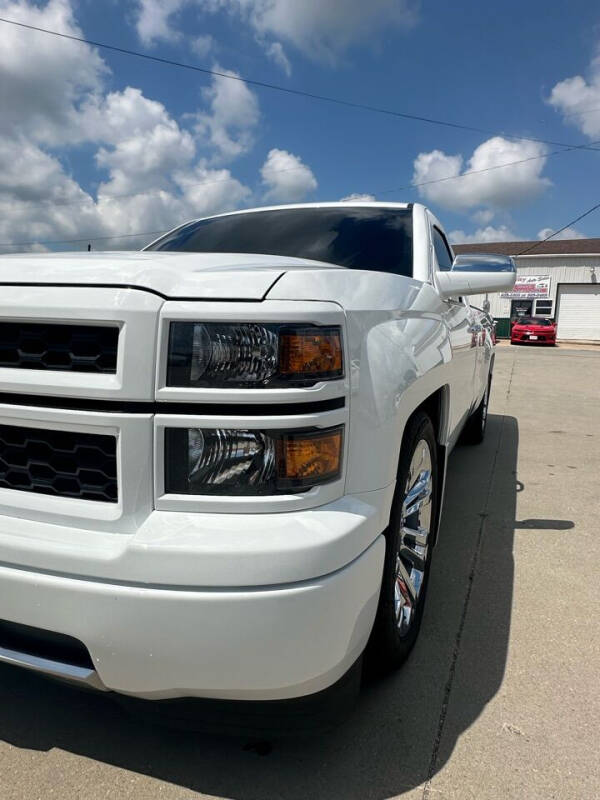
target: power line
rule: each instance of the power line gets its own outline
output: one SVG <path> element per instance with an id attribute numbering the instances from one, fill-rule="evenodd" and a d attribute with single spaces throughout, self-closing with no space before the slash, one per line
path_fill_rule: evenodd
<path id="1" fill-rule="evenodd" d="M 29 246 L 37 244 L 64 244 L 79 243 L 95 241 L 102 241 L 145 236 L 158 236 L 166 232 L 165 229 L 161 230 L 128 234 L 101 236 L 89 236 L 76 239 L 62 240 L 40 240 L 38 239 L 26 242 L 10 243 L 0 243 L 0 247 L 12 247 Z M 570 227 L 600 208 L 600 202 L 591 208 L 548 236 L 515 255 L 521 256 L 531 251 L 548 240 L 553 238 L 563 231 Z"/>
<path id="2" fill-rule="evenodd" d="M 163 230 L 126 234 L 99 236 L 88 236 L 76 239 L 60 240 L 42 240 L 38 239 L 26 242 L 10 243 L 0 243 L 0 247 L 13 247 L 30 246 L 38 244 L 65 244 L 89 242 L 129 238 L 145 236 L 157 236 L 168 231 L 164 229 Z"/>
<path id="3" fill-rule="evenodd" d="M 0 17 L 0 22 L 39 32 L 72 41 L 169 66 L 193 71 L 208 75 L 236 81 L 259 88 L 265 89 L 370 112 L 419 122 L 488 135 L 501 135 L 509 139 L 528 141 L 556 146 L 590 150 L 598 150 L 587 144 L 575 145 L 532 137 L 504 134 L 494 131 L 445 120 L 423 116 L 381 107 L 369 105 L 332 96 L 324 95 L 249 78 L 188 63 L 165 58 L 109 44 Z"/>
<path id="4" fill-rule="evenodd" d="M 402 191 L 427 185 L 459 179 L 473 174 L 477 174 L 546 158 L 575 150 L 581 150 L 576 146 L 564 148 L 547 153 L 496 165 L 476 170 L 472 170 L 456 175 L 452 175 L 393 188 L 370 192 L 376 195 L 386 194 L 398 191 Z M 82 205 L 88 202 L 98 203 L 102 199 L 120 199 L 156 195 L 166 190 L 162 189 L 155 189 L 150 191 L 143 191 L 131 193 L 107 194 L 102 194 L 101 198 L 94 199 L 91 195 L 87 195 L 83 200 L 65 201 L 56 201 L 50 198 L 28 203 L 28 206 L 41 206 L 64 207 Z M 187 184 L 185 188 L 195 188 L 230 182 L 238 182 L 238 178 L 231 176 L 226 178 Z M 268 175 L 277 174 L 306 169 L 306 165 L 302 164 L 301 166 L 277 170 L 268 170 Z M 589 144 L 600 144 L 600 139 Z"/>
<path id="5" fill-rule="evenodd" d="M 579 149 L 576 145 L 568 148 L 564 148 L 541 155 L 525 158 L 476 170 L 470 170 L 463 173 L 397 187 L 369 192 L 375 195 L 381 195 L 464 178 L 470 175 L 479 174 L 499 169 L 545 158 Z M 140 192 L 123 194 L 103 195 L 103 198 L 116 199 L 144 196 L 159 193 L 164 190 L 154 190 L 150 192 Z M 63 207 L 74 205 L 82 205 L 83 201 L 74 201 L 62 202 L 47 199 L 28 205 L 47 205 Z M 232 177 L 212 181 L 189 184 L 187 185 L 194 188 L 216 184 L 223 182 L 234 182 L 239 179 Z M 269 174 L 281 173 L 304 169 L 305 164 L 298 167 L 269 171 Z M 40 242 L 36 240 L 36 242 L 12 243 L 0 243 L 0 246 L 24 246 L 30 244 L 50 242 Z M 52 243 L 70 243 L 84 240 L 53 240 Z M 87 195 L 86 200 L 97 203 L 92 196 Z M 600 140 L 596 140 L 590 144 L 600 144 Z M 95 240 L 99 238 L 108 238 L 110 237 L 91 237 Z M 111 238 L 122 238 L 120 235 Z"/>
<path id="6" fill-rule="evenodd" d="M 600 202 L 591 208 L 548 236 L 532 245 L 516 255 L 520 256 L 530 252 L 548 240 L 553 238 L 571 226 L 575 224 L 595 211 L 600 208 Z"/>
<path id="7" fill-rule="evenodd" d="M 578 116 L 600 111 L 600 106 L 593 107 L 589 107 L 579 110 L 566 113 L 562 111 L 563 117 L 571 117 Z"/>
<path id="8" fill-rule="evenodd" d="M 256 80 L 187 63 L 175 61 L 128 49 L 0 17 L 1 22 L 65 39 L 174 67 L 181 68 L 240 82 L 257 87 L 367 111 L 421 122 L 490 135 L 499 135 L 495 131 L 457 123 L 364 104 Z M 592 145 L 600 143 L 595 141 L 589 144 L 574 145 L 554 142 L 550 140 L 506 134 L 501 134 L 506 138 L 561 146 L 560 150 L 478 170 L 472 170 L 456 175 L 425 181 L 391 189 L 380 190 L 377 194 L 384 194 L 465 177 L 543 158 L 574 150 L 599 150 Z M 94 237 L 65 240 L 39 240 L 15 243 L 1 243 L 1 247 L 18 247 L 36 244 L 60 244 L 79 243 L 90 240 L 97 241 L 143 236 L 158 235 L 164 231 Z M 81 201 L 42 201 L 56 206 L 81 205 Z M 136 193 L 104 196 L 111 199 L 139 196 L 149 193 L 140 192 Z M 198 186 L 238 180 L 232 177 L 226 179 L 187 185 Z M 293 171 L 297 167 L 276 172 Z"/>
<path id="9" fill-rule="evenodd" d="M 378 195 L 415 188 L 462 178 L 466 177 L 470 175 L 485 173 L 499 169 L 545 158 L 579 149 L 581 149 L 576 146 L 559 149 L 543 155 L 533 156 L 476 170 L 471 170 L 458 174 L 416 183 L 412 183 L 407 185 L 390 189 L 382 190 L 372 193 Z M 600 144 L 600 139 L 591 143 L 592 144 Z"/>
<path id="10" fill-rule="evenodd" d="M 563 148 L 541 156 L 532 156 L 527 158 L 488 167 L 477 170 L 472 170 L 459 174 L 406 185 L 391 189 L 379 190 L 371 193 L 380 195 L 443 182 L 460 179 L 476 174 L 480 174 L 515 165 L 552 156 L 562 153 L 580 149 L 574 146 L 569 148 Z M 59 240 L 34 240 L 25 242 L 9 243 L 0 243 L 0 247 L 18 247 L 31 246 L 37 244 L 69 244 L 93 241 L 101 241 L 115 239 L 130 238 L 140 236 L 161 235 L 165 230 L 130 234 L 100 236 L 89 236 L 77 239 Z M 138 196 L 135 194 L 130 195 L 119 195 L 119 197 Z M 600 145 L 600 140 L 591 143 Z M 279 170 L 284 173 L 287 170 Z M 205 184 L 194 184 L 200 186 Z"/>

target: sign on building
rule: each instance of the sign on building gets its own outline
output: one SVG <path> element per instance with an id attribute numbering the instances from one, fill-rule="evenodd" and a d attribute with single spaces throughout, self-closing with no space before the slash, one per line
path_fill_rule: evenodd
<path id="1" fill-rule="evenodd" d="M 550 297 L 550 275 L 521 275 L 517 276 L 515 284 L 511 292 L 502 293 L 500 297 L 510 299 L 541 299 Z"/>

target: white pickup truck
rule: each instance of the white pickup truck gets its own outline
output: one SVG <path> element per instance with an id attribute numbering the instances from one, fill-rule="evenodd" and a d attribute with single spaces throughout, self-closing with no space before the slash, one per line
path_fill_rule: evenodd
<path id="1" fill-rule="evenodd" d="M 186 698 L 293 703 L 319 702 L 354 683 L 364 651 L 385 668 L 399 666 L 414 644 L 422 617 L 431 553 L 438 533 L 448 455 L 461 433 L 473 443 L 483 439 L 495 351 L 487 316 L 469 306 L 468 294 L 509 290 L 516 277 L 511 259 L 480 256 L 455 261 L 440 223 L 419 204 L 335 203 L 255 209 L 194 221 L 171 231 L 141 252 L 37 254 L 0 257 L 0 661 L 89 686 L 152 701 Z"/>

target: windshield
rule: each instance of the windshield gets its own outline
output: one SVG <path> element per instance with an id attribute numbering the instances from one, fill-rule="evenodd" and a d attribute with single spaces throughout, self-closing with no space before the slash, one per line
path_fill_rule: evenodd
<path id="1" fill-rule="evenodd" d="M 516 324 L 521 325 L 529 325 L 550 326 L 553 324 L 551 320 L 544 318 L 521 317 L 516 320 Z"/>
<path id="2" fill-rule="evenodd" d="M 190 223 L 168 234 L 146 249 L 192 252 L 250 253 L 297 257 L 327 262 L 350 268 L 395 273 L 412 277 L 412 211 L 404 209 L 356 207 L 344 208 L 319 208 L 278 209 L 228 215 Z"/>

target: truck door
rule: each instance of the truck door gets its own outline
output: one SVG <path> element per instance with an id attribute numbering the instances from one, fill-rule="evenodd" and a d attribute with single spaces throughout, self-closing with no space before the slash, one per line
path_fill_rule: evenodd
<path id="1" fill-rule="evenodd" d="M 451 394 L 450 423 L 451 431 L 455 432 L 465 420 L 473 405 L 478 340 L 472 329 L 473 319 L 471 307 L 462 298 L 458 297 L 444 301 L 446 308 L 445 319 L 448 327 L 452 354 L 452 362 L 450 372 Z M 443 232 L 434 225 L 431 229 L 435 262 L 434 267 L 440 270 L 450 270 L 453 262 L 453 256 Z"/>
<path id="2" fill-rule="evenodd" d="M 481 316 L 479 309 L 471 307 L 468 298 L 464 297 L 463 300 L 468 309 L 470 321 L 470 329 L 472 340 L 472 346 L 475 352 L 473 380 L 473 388 L 472 409 L 476 408 L 483 394 L 487 378 L 487 372 L 488 366 L 485 357 L 486 351 L 483 345 L 485 337 L 487 333 L 482 323 Z"/>

